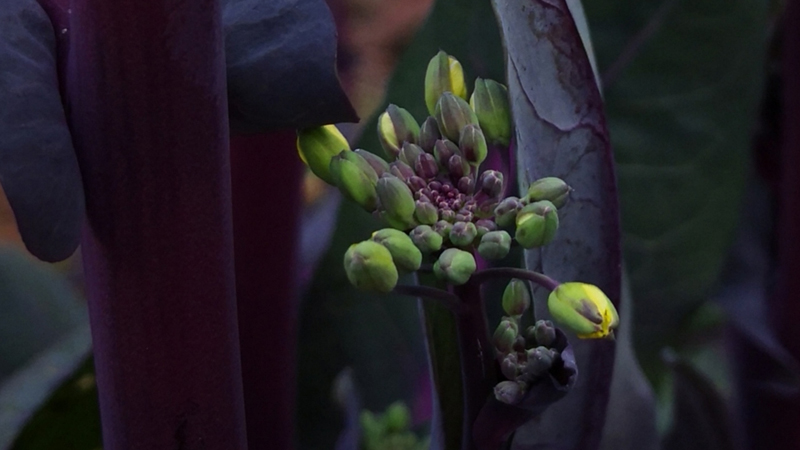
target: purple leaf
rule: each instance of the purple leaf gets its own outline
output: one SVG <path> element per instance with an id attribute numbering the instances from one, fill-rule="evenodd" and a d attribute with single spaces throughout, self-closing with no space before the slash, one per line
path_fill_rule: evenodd
<path id="1" fill-rule="evenodd" d="M 84 197 L 80 174 L 59 91 L 56 56 L 56 39 L 50 20 L 43 9 L 33 0 L 8 0 L 0 10 L 0 113 L 0 180 L 14 213 L 22 239 L 30 252 L 42 260 L 55 261 L 65 259 L 74 252 L 78 245 L 84 214 Z"/>
<path id="2" fill-rule="evenodd" d="M 285 128 L 298 128 L 347 121 L 353 122 L 359 120 L 340 86 L 336 71 L 336 31 L 330 11 L 323 0 L 275 0 L 271 1 L 249 0 L 224 0 L 223 15 L 228 82 L 229 109 L 232 126 L 236 131 L 261 131 Z"/>
<path id="3" fill-rule="evenodd" d="M 612 155 L 601 98 L 584 45 L 566 3 L 562 0 L 531 0 L 495 1 L 494 5 L 506 44 L 509 93 L 517 131 L 517 156 L 521 189 L 526 189 L 529 182 L 543 176 L 558 176 L 574 188 L 570 203 L 560 210 L 561 225 L 555 240 L 543 249 L 525 252 L 526 266 L 562 281 L 581 281 L 597 285 L 617 304 L 620 298 L 621 272 L 619 213 Z M 574 449 L 596 449 L 599 445 L 606 413 L 615 349 L 614 342 L 593 340 L 577 341 L 572 340 L 577 364 L 583 374 L 570 394 L 543 413 L 540 420 L 529 423 L 525 439 L 514 439 L 518 448 L 546 445 Z M 546 291 L 538 288 L 535 292 L 538 317 L 546 317 Z"/>

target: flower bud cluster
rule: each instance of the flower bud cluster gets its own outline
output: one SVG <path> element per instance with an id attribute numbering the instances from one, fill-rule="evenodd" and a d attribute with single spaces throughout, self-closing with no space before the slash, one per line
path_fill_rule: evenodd
<path id="1" fill-rule="evenodd" d="M 522 315 L 530 305 L 531 300 L 529 291 L 524 281 L 515 279 L 507 285 L 503 295 L 503 308 L 507 315 L 502 318 L 492 338 L 502 375 L 507 379 L 495 385 L 495 397 L 503 403 L 516 404 L 522 401 L 530 386 L 548 373 L 555 366 L 559 364 L 561 355 L 556 346 L 557 339 L 556 330 L 551 321 L 540 320 L 523 330 L 521 327 Z"/>
<path id="2" fill-rule="evenodd" d="M 420 125 L 410 112 L 392 104 L 379 116 L 377 130 L 381 145 L 389 161 L 362 148 L 352 151 L 344 138 L 332 125 L 298 132 L 298 151 L 311 170 L 324 180 L 338 187 L 343 195 L 379 217 L 390 227 L 406 234 L 409 239 L 403 241 L 435 261 L 434 271 L 441 279 L 456 285 L 466 283 L 476 266 L 473 252 L 488 260 L 500 260 L 509 253 L 513 240 L 526 249 L 545 245 L 552 240 L 558 227 L 558 208 L 565 205 L 570 188 L 558 178 L 544 178 L 533 183 L 524 198 L 506 197 L 507 183 L 502 172 L 481 167 L 491 151 L 507 150 L 511 142 L 512 130 L 507 87 L 492 80 L 477 79 L 469 101 L 462 67 L 456 59 L 440 51 L 429 63 L 425 79 L 425 99 L 430 115 Z M 354 271 L 365 270 L 364 261 L 354 249 L 345 261 L 351 281 L 359 287 L 381 291 L 388 288 L 372 281 L 373 274 L 356 275 Z M 396 252 L 382 242 L 391 251 L 396 270 L 407 271 L 413 266 L 399 261 Z M 384 262 L 386 257 L 373 260 Z"/>

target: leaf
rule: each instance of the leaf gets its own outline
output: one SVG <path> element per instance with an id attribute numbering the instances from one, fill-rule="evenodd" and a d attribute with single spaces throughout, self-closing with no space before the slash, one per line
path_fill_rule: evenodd
<path id="1" fill-rule="evenodd" d="M 8 0 L 0 11 L 0 79 L 0 181 L 15 215 L 21 236 L 28 250 L 40 259 L 47 261 L 63 260 L 73 253 L 78 245 L 84 217 L 84 193 L 77 161 L 60 96 L 56 64 L 56 45 L 54 32 L 49 18 L 35 0 Z"/>
<path id="2" fill-rule="evenodd" d="M 13 247 L 0 247 L 0 302 L 3 312 L 0 316 L 0 379 L 9 375 L 33 357 L 51 346 L 69 332 L 88 323 L 88 317 L 84 303 L 72 292 L 72 288 L 60 275 L 47 265 L 34 261 Z"/>
<path id="3" fill-rule="evenodd" d="M 633 3 L 622 0 L 587 0 L 585 5 L 601 70 L 606 76 L 605 96 L 610 132 L 616 155 L 622 216 L 625 260 L 630 270 L 633 295 L 640 306 L 636 308 L 634 343 L 646 368 L 657 362 L 659 349 L 674 338 L 674 332 L 704 300 L 718 276 L 736 224 L 755 112 L 762 85 L 768 2 L 753 0 L 731 2 L 720 0 L 677 1 L 673 0 L 647 0 Z M 631 55 L 626 64 L 625 52 Z"/>
<path id="4" fill-rule="evenodd" d="M 336 71 L 336 31 L 330 11 L 323 0 L 298 1 L 294 0 L 269 1 L 247 0 L 226 0 L 223 7 L 223 17 L 228 83 L 229 110 L 233 129 L 242 132 L 264 131 L 285 128 L 300 128 L 347 121 L 351 122 L 359 120 L 340 86 Z"/>
<path id="5" fill-rule="evenodd" d="M 493 1 L 505 41 L 507 56 L 509 96 L 517 130 L 517 156 L 521 189 L 527 189 L 527 183 L 541 177 L 556 176 L 565 180 L 574 190 L 570 203 L 559 212 L 561 226 L 555 240 L 543 249 L 526 252 L 525 263 L 529 269 L 541 271 L 559 280 L 588 282 L 597 285 L 616 303 L 620 297 L 620 251 L 617 197 L 611 149 L 603 113 L 602 100 L 581 38 L 566 3 L 561 0 Z M 580 340 L 570 337 L 581 374 L 573 391 L 561 401 L 553 405 L 537 420 L 526 425 L 525 439 L 515 438 L 514 448 L 542 446 L 576 449 L 593 449 L 598 447 L 605 417 L 614 357 L 614 343 L 607 341 Z M 541 288 L 534 290 L 537 317 L 547 317 L 546 292 Z"/>
<path id="6" fill-rule="evenodd" d="M 55 448 L 66 450 L 84 450 L 100 447 L 100 429 L 99 410 L 91 356 L 91 340 L 88 323 L 65 337 L 12 376 L 0 388 L 0 448 L 12 448 L 16 450 L 43 450 Z"/>
<path id="7" fill-rule="evenodd" d="M 656 403 L 653 390 L 643 373 L 636 358 L 632 344 L 633 318 L 633 302 L 627 277 L 623 277 L 623 286 L 621 302 L 621 310 L 625 312 L 620 318 L 621 322 L 616 334 L 617 340 L 617 352 L 615 360 L 605 427 L 603 431 L 601 450 L 654 450 L 659 448 L 659 438 L 656 426 Z"/>
<path id="8" fill-rule="evenodd" d="M 666 450 L 729 450 L 738 448 L 733 439 L 730 421 L 724 401 L 710 380 L 685 361 L 673 354 L 668 356 L 668 364 L 673 371 L 675 403 L 673 410 L 673 425 L 665 437 L 662 448 Z"/>

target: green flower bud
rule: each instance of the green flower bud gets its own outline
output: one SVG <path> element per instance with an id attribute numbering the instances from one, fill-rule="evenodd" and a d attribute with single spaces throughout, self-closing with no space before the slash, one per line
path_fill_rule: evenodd
<path id="1" fill-rule="evenodd" d="M 608 336 L 613 337 L 613 331 L 617 326 L 619 322 L 618 314 L 613 304 L 599 288 L 593 285 L 577 282 L 562 283 L 551 293 L 548 299 L 548 308 L 555 321 L 576 333 L 579 338 L 604 338 Z"/>
<path id="2" fill-rule="evenodd" d="M 368 151 L 361 149 L 357 149 L 353 151 L 367 161 L 379 177 L 384 173 L 389 171 L 389 164 L 382 158 Z"/>
<path id="3" fill-rule="evenodd" d="M 546 373 L 552 366 L 557 355 L 553 351 L 542 346 L 540 346 L 526 351 L 527 362 L 523 370 L 524 373 L 535 376 L 540 376 Z"/>
<path id="4" fill-rule="evenodd" d="M 441 135 L 438 124 L 435 118 L 430 116 L 422 123 L 418 144 L 422 149 L 428 153 L 432 153 L 436 142 L 441 139 Z"/>
<path id="5" fill-rule="evenodd" d="M 385 293 L 390 292 L 398 282 L 398 273 L 389 250 L 385 247 L 372 241 L 364 241 L 359 243 L 351 245 L 344 256 L 344 265 L 347 276 L 352 285 L 360 289 Z"/>
<path id="6" fill-rule="evenodd" d="M 397 401 L 388 406 L 384 415 L 384 424 L 388 433 L 397 433 L 405 431 L 410 427 L 411 423 L 410 413 L 407 406 L 401 401 Z"/>
<path id="7" fill-rule="evenodd" d="M 505 146 L 509 146 L 511 135 L 511 117 L 507 87 L 493 80 L 485 80 L 478 78 L 475 82 L 475 89 L 470 99 L 470 105 L 475 112 L 486 138 L 490 143 Z"/>
<path id="8" fill-rule="evenodd" d="M 350 147 L 347 141 L 338 129 L 333 125 L 326 125 L 320 127 L 310 128 L 298 131 L 296 144 L 299 155 L 301 159 L 315 175 L 329 184 L 335 184 L 330 173 L 330 163 L 333 157 L 344 151 L 350 151 Z"/>
<path id="9" fill-rule="evenodd" d="M 466 126 L 460 131 L 459 140 L 459 146 L 467 162 L 476 167 L 480 165 L 486 158 L 488 154 L 488 149 L 484 135 L 479 126 L 472 124 Z"/>
<path id="10" fill-rule="evenodd" d="M 445 239 L 449 239 L 449 234 L 452 228 L 452 223 L 448 221 L 444 220 L 439 220 L 434 224 L 432 228 Z"/>
<path id="11" fill-rule="evenodd" d="M 477 118 L 467 102 L 451 93 L 445 92 L 436 104 L 434 115 L 439 126 L 439 130 L 443 136 L 452 141 L 458 141 L 461 129 L 470 124 L 478 124 Z"/>
<path id="12" fill-rule="evenodd" d="M 494 210 L 495 221 L 500 227 L 507 228 L 511 227 L 515 224 L 517 213 L 521 210 L 523 206 L 517 197 L 507 197 L 498 204 Z"/>
<path id="13" fill-rule="evenodd" d="M 518 279 L 512 279 L 505 288 L 502 298 L 502 305 L 505 312 L 511 316 L 521 316 L 530 305 L 531 303 L 531 297 L 525 281 Z"/>
<path id="14" fill-rule="evenodd" d="M 478 248 L 478 253 L 484 258 L 488 260 L 498 260 L 504 258 L 509 253 L 511 244 L 511 236 L 505 231 L 492 231 L 484 234 L 481 239 Z"/>
<path id="15" fill-rule="evenodd" d="M 343 151 L 331 160 L 330 167 L 330 173 L 335 185 L 337 186 L 345 197 L 355 202 L 368 211 L 373 211 L 377 208 L 378 202 L 378 198 L 375 186 L 377 182 L 377 174 L 372 168 L 366 160 L 354 152 L 350 151 Z"/>
<path id="16" fill-rule="evenodd" d="M 431 59 L 428 65 L 425 78 L 425 100 L 429 113 L 433 116 L 437 102 L 445 92 L 449 92 L 462 99 L 466 100 L 467 96 L 466 87 L 462 66 L 454 57 L 447 55 L 444 51 L 439 51 L 439 53 Z"/>
<path id="17" fill-rule="evenodd" d="M 565 205 L 568 199 L 571 189 L 564 181 L 559 178 L 553 177 L 547 177 L 534 181 L 529 187 L 526 199 L 530 202 L 535 202 L 543 200 L 549 200 L 556 208 L 560 208 Z"/>
<path id="18" fill-rule="evenodd" d="M 419 225 L 412 230 L 410 234 L 411 239 L 417 247 L 424 253 L 431 253 L 439 250 L 443 243 L 443 237 L 430 226 L 428 225 Z"/>
<path id="19" fill-rule="evenodd" d="M 503 319 L 496 329 L 493 335 L 493 343 L 499 353 L 504 354 L 512 351 L 515 342 L 518 335 L 518 326 L 515 321 L 507 319 Z"/>
<path id="20" fill-rule="evenodd" d="M 514 405 L 522 401 L 525 395 L 526 386 L 523 382 L 509 381 L 502 381 L 495 386 L 494 391 L 495 398 L 499 401 L 510 405 Z"/>
<path id="21" fill-rule="evenodd" d="M 517 215 L 516 220 L 516 229 L 515 238 L 520 244 L 524 248 L 528 249 L 545 245 L 552 241 L 558 228 L 559 222 L 557 210 L 551 202 L 545 200 L 526 205 Z"/>
<path id="22" fill-rule="evenodd" d="M 436 223 L 438 219 L 438 210 L 433 204 L 428 201 L 421 201 L 419 200 L 415 202 L 415 212 L 414 217 L 418 223 L 428 225 L 432 225 Z"/>
<path id="23" fill-rule="evenodd" d="M 450 230 L 449 237 L 450 242 L 455 246 L 464 247 L 470 246 L 477 236 L 477 229 L 474 223 L 470 222 L 456 222 Z"/>
<path id="24" fill-rule="evenodd" d="M 511 380 L 515 380 L 519 373 L 519 368 L 517 355 L 514 353 L 508 353 L 503 359 L 501 363 L 501 372 L 507 379 Z"/>
<path id="25" fill-rule="evenodd" d="M 397 268 L 402 271 L 411 272 L 415 271 L 419 269 L 422 261 L 422 254 L 407 234 L 401 231 L 390 228 L 385 228 L 372 233 L 371 240 L 380 244 L 388 249 Z"/>
<path id="26" fill-rule="evenodd" d="M 535 323 L 532 332 L 535 340 L 538 346 L 550 347 L 554 344 L 556 337 L 556 330 L 551 321 L 547 320 L 540 320 Z"/>
<path id="27" fill-rule="evenodd" d="M 416 208 L 414 199 L 411 191 L 404 181 L 394 176 L 384 174 L 377 182 L 376 190 L 380 203 L 381 207 L 384 211 L 384 217 L 391 226 L 404 230 L 414 226 L 414 213 Z"/>
<path id="28" fill-rule="evenodd" d="M 414 168 L 414 164 L 418 156 L 425 154 L 423 150 L 417 145 L 412 143 L 404 142 L 399 155 L 399 159 L 410 167 Z"/>
<path id="29" fill-rule="evenodd" d="M 419 125 L 413 117 L 406 109 L 390 104 L 385 112 L 379 116 L 378 123 L 378 136 L 381 144 L 389 157 L 393 159 L 398 156 L 404 142 L 408 142 L 415 143 L 419 137 L 420 129 Z"/>
<path id="30" fill-rule="evenodd" d="M 468 252 L 453 248 L 443 251 L 434 265 L 434 272 L 437 277 L 454 285 L 461 285 L 466 283 L 477 268 L 475 260 L 472 254 Z"/>

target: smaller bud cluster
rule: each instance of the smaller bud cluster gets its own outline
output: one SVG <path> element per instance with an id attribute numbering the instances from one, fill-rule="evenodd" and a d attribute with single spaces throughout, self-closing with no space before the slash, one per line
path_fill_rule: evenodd
<path id="1" fill-rule="evenodd" d="M 403 402 L 395 402 L 388 406 L 385 412 L 379 415 L 367 410 L 362 411 L 360 415 L 361 447 L 366 450 L 385 450 L 389 449 L 406 450 L 422 450 L 430 447 L 429 438 L 421 439 L 413 432 L 410 410 Z"/>
<path id="2" fill-rule="evenodd" d="M 556 346 L 557 340 L 556 329 L 550 321 L 539 320 L 533 325 L 521 330 L 522 314 L 530 307 L 531 297 L 525 282 L 514 278 L 506 287 L 502 300 L 503 309 L 507 315 L 502 318 L 492 338 L 502 375 L 507 379 L 495 385 L 495 397 L 501 402 L 514 405 L 521 402 L 531 386 L 544 376 L 555 366 L 559 364 L 561 355 Z"/>

